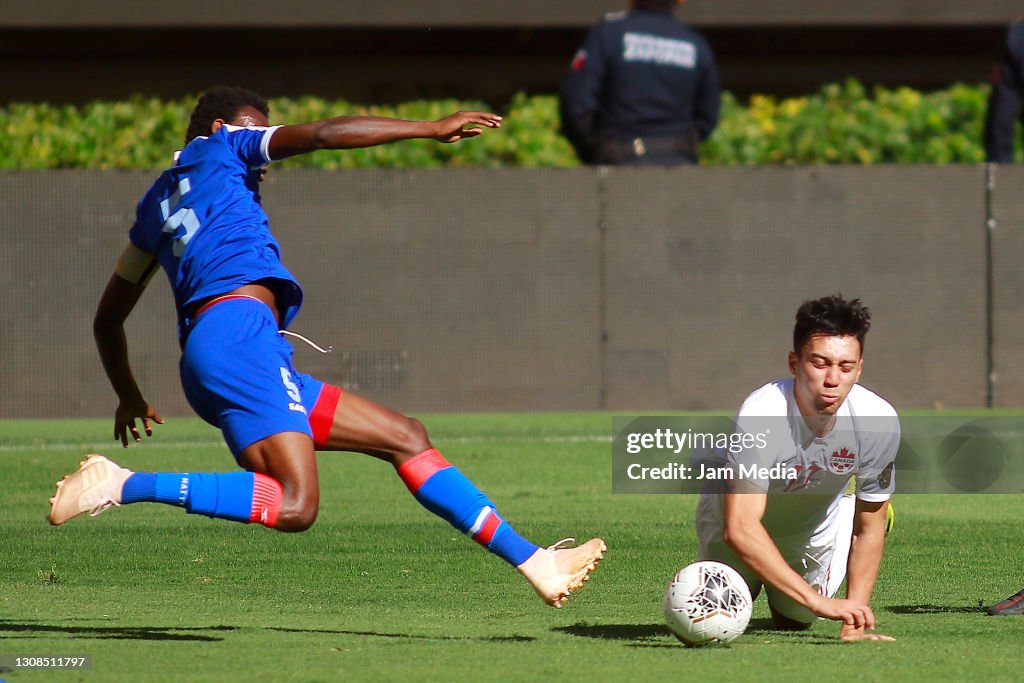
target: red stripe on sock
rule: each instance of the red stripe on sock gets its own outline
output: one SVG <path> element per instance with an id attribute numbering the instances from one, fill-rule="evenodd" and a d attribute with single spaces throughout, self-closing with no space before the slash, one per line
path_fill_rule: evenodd
<path id="1" fill-rule="evenodd" d="M 437 472 L 452 465 L 435 449 L 431 448 L 415 456 L 397 468 L 398 474 L 412 494 L 415 495 L 424 483 Z"/>
<path id="2" fill-rule="evenodd" d="M 250 515 L 250 523 L 259 523 L 270 528 L 275 527 L 281 506 L 283 491 L 281 484 L 276 480 L 268 476 L 255 472 L 252 508 Z"/>
<path id="3" fill-rule="evenodd" d="M 487 546 L 493 538 L 496 531 L 500 525 L 502 520 L 494 512 L 490 512 L 487 517 L 481 529 L 472 539 L 483 546 Z"/>
<path id="4" fill-rule="evenodd" d="M 334 419 L 338 403 L 342 393 L 342 389 L 325 383 L 309 416 L 309 422 L 313 437 L 315 447 L 320 448 L 326 445 Z"/>

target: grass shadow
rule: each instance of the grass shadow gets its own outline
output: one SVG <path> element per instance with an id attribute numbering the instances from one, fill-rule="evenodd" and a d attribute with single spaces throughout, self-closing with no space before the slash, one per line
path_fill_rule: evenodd
<path id="1" fill-rule="evenodd" d="M 666 637 L 673 637 L 665 624 L 638 625 L 634 624 L 611 624 L 591 625 L 578 623 L 570 626 L 554 627 L 553 631 L 581 637 L 609 640 L 644 641 L 650 641 Z"/>
<path id="2" fill-rule="evenodd" d="M 976 613 L 980 614 L 985 613 L 985 607 L 980 605 L 976 606 L 956 606 L 940 605 L 920 604 L 918 605 L 902 605 L 885 607 L 884 610 L 895 614 L 905 614 L 909 615 L 922 614 L 965 614 Z"/>
<path id="3" fill-rule="evenodd" d="M 223 637 L 205 634 L 210 633 L 239 631 L 239 627 L 229 626 L 185 627 L 123 627 L 54 625 L 42 623 L 16 622 L 0 619 L 0 638 L 39 638 L 54 634 L 59 634 L 87 638 L 126 640 L 213 642 L 224 641 Z M 267 627 L 262 630 L 286 633 L 297 633 L 363 636 L 385 638 L 442 641 L 511 642 L 535 642 L 535 637 L 518 635 L 477 637 L 463 636 L 425 635 L 354 630 L 308 629 L 280 627 Z"/>
<path id="4" fill-rule="evenodd" d="M 204 632 L 214 632 L 237 631 L 234 626 L 184 627 L 138 627 L 55 626 L 47 624 L 16 622 L 0 619 L 0 633 L 5 638 L 39 638 L 54 634 L 62 634 L 86 638 L 125 640 L 214 642 L 223 640 L 222 636 L 204 635 Z"/>
<path id="5" fill-rule="evenodd" d="M 747 633 L 756 632 L 770 632 L 779 631 L 774 626 L 771 618 L 759 618 L 757 619 L 751 619 L 746 630 Z M 781 631 L 780 632 L 790 633 L 791 632 Z"/>
<path id="6" fill-rule="evenodd" d="M 593 625 L 579 623 L 569 626 L 552 628 L 553 631 L 575 636 L 598 639 L 628 641 L 627 646 L 635 648 L 676 648 L 680 646 L 665 624 L 658 623 L 642 625 L 632 624 L 611 624 Z M 806 644 L 827 645 L 837 645 L 842 643 L 835 637 L 829 637 L 813 631 L 794 631 L 775 628 L 770 618 L 752 619 L 745 633 L 763 636 L 774 635 Z M 717 648 L 729 648 L 732 644 L 713 644 Z"/>
<path id="7" fill-rule="evenodd" d="M 787 629 L 776 626 L 771 618 L 763 618 L 751 619 L 745 633 L 774 634 L 799 638 L 807 638 L 812 636 L 813 632 L 811 628 L 803 629 Z"/>
<path id="8" fill-rule="evenodd" d="M 816 645 L 839 646 L 848 644 L 838 638 L 839 628 L 838 622 L 830 622 L 836 626 L 832 634 L 825 633 L 812 627 L 806 630 L 798 630 L 778 628 L 773 622 L 771 618 L 752 619 L 745 632 L 747 634 L 755 634 L 763 637 L 776 636 L 803 645 Z"/>
<path id="9" fill-rule="evenodd" d="M 331 629 L 304 629 L 281 627 L 268 627 L 264 630 L 286 633 L 299 633 L 363 636 L 385 638 L 439 641 L 467 641 L 490 642 L 532 642 L 536 640 L 534 637 L 517 635 L 505 636 L 489 636 L 485 637 L 465 636 L 426 635 L 367 631 Z"/>

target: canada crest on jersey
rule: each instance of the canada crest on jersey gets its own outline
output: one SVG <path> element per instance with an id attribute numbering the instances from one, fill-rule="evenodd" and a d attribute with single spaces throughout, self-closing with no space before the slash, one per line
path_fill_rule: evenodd
<path id="1" fill-rule="evenodd" d="M 828 458 L 827 466 L 830 472 L 839 475 L 843 475 L 852 471 L 855 463 L 856 454 L 843 447 L 841 450 L 833 452 Z"/>

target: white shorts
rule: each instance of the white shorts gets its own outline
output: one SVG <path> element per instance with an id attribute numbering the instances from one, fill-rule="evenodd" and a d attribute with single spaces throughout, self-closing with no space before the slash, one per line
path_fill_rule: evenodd
<path id="1" fill-rule="evenodd" d="M 836 595 L 845 578 L 851 544 L 856 500 L 853 494 L 840 497 L 834 515 L 814 530 L 810 538 L 772 538 L 779 550 L 791 568 L 801 575 L 808 584 L 823 596 L 831 598 Z M 723 562 L 737 570 L 747 582 L 752 596 L 756 597 L 763 585 L 759 576 L 738 558 L 721 539 L 721 509 L 720 496 L 702 496 L 697 508 L 696 524 L 699 541 L 699 559 Z M 816 616 L 806 608 L 770 586 L 764 586 L 769 602 L 775 611 L 792 620 L 808 624 L 816 620 Z"/>

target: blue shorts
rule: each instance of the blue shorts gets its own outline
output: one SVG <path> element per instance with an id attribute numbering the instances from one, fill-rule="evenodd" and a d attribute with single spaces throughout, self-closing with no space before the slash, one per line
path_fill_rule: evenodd
<path id="1" fill-rule="evenodd" d="M 306 374 L 297 373 L 292 366 L 293 347 L 278 333 L 278 326 L 271 310 L 262 302 L 248 297 L 220 300 L 202 311 L 190 325 L 180 364 L 180 375 L 186 398 L 199 416 L 212 425 L 220 428 L 231 451 L 236 458 L 248 446 L 271 435 L 283 432 L 298 432 L 310 435 L 317 447 L 325 442 L 341 391 Z"/>

